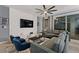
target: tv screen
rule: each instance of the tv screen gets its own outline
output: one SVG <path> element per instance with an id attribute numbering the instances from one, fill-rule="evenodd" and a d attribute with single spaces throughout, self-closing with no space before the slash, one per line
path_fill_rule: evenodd
<path id="1" fill-rule="evenodd" d="M 20 19 L 20 28 L 32 28 L 33 26 L 33 21 L 31 20 L 24 19 Z"/>

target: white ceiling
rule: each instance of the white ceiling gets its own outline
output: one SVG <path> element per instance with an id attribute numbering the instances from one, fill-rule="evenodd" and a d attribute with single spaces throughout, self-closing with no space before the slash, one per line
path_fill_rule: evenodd
<path id="1" fill-rule="evenodd" d="M 13 8 L 20 10 L 24 12 L 27 12 L 33 14 L 38 14 L 35 12 L 38 12 L 34 9 L 37 8 L 42 9 L 43 8 L 42 5 L 7 5 L 8 7 Z M 64 11 L 75 10 L 79 10 L 79 5 L 54 5 L 57 7 L 53 8 L 59 10 L 55 12 L 52 13 L 59 13 Z M 49 8 L 53 5 L 46 5 L 46 8 Z"/>

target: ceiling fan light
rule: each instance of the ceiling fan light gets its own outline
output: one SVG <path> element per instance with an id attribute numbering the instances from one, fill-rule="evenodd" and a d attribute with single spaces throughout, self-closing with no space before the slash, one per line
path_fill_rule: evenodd
<path id="1" fill-rule="evenodd" d="M 44 11 L 45 15 L 47 12 L 48 11 Z"/>
<path id="2" fill-rule="evenodd" d="M 48 13 L 47 13 L 45 14 L 44 15 L 44 19 L 48 19 Z"/>

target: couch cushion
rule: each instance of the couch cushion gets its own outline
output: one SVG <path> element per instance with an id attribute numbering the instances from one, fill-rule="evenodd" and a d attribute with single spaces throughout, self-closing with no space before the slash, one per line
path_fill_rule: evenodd
<path id="1" fill-rule="evenodd" d="M 43 46 L 33 42 L 32 44 L 31 42 L 31 52 L 34 53 L 54 53 L 56 52 L 48 48 L 44 47 Z"/>
<path id="2" fill-rule="evenodd" d="M 46 47 L 51 49 L 53 44 L 58 40 L 56 39 L 58 38 L 54 37 L 51 39 L 47 39 L 47 40 L 42 43 L 44 44 L 40 44 L 44 47 Z"/>
<path id="3" fill-rule="evenodd" d="M 53 43 L 53 47 L 51 49 L 54 51 L 59 52 L 59 44 L 55 43 L 54 45 Z"/>

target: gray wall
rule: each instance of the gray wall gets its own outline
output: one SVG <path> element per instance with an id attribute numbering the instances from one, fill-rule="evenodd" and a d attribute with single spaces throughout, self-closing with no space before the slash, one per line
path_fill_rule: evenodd
<path id="1" fill-rule="evenodd" d="M 10 18 L 9 17 L 9 8 L 8 7 L 2 6 L 0 4 L 0 17 Z"/>
<path id="2" fill-rule="evenodd" d="M 9 8 L 4 6 L 1 6 L 0 4 L 0 23 L 2 18 L 7 18 L 7 21 L 6 28 L 2 28 L 2 24 L 0 24 L 0 42 L 8 39 L 9 35 Z"/>

